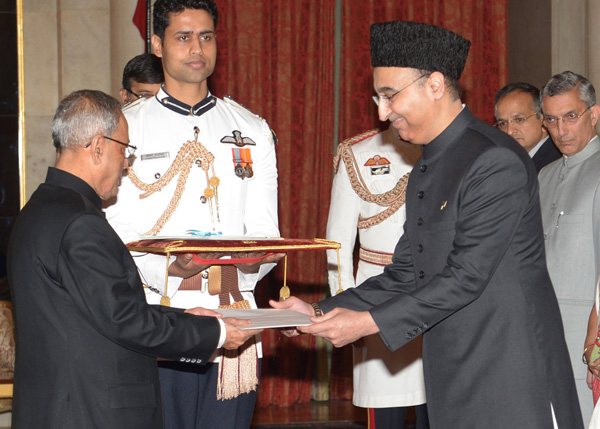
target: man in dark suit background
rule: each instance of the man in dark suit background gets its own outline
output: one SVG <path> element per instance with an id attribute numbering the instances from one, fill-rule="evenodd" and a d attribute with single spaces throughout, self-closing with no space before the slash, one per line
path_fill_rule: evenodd
<path id="1" fill-rule="evenodd" d="M 505 85 L 495 96 L 495 105 L 496 127 L 516 139 L 519 144 L 526 150 L 532 159 L 538 173 L 546 165 L 554 161 L 562 156 L 543 124 L 543 116 L 541 107 L 540 92 L 538 88 L 526 82 L 517 82 Z"/>
<path id="2" fill-rule="evenodd" d="M 315 314 L 313 326 L 301 327 L 286 334 L 309 333 L 326 338 L 339 348 L 364 336 L 378 333 L 389 349 L 395 350 L 422 334 L 423 338 L 423 363 L 430 424 L 432 428 L 583 428 L 583 424 L 557 301 L 546 267 L 538 191 L 537 172 L 526 154 L 512 138 L 474 117 L 461 101 L 458 83 L 471 43 L 446 29 L 412 22 L 386 22 L 371 26 L 371 53 L 380 120 L 390 120 L 402 139 L 423 146 L 423 155 L 412 170 L 406 190 L 406 223 L 392 260 L 383 273 L 326 300 L 311 305 L 293 297 L 281 303 L 272 301 L 270 305 Z"/>
<path id="3" fill-rule="evenodd" d="M 218 346 L 234 350 L 259 331 L 236 329 L 250 322 L 233 319 L 218 319 L 216 312 L 199 308 L 183 310 L 147 304 L 136 266 L 128 250 L 104 218 L 101 208 L 102 202 L 116 195 L 130 149 L 127 123 L 121 111 L 119 101 L 99 91 L 83 90 L 69 95 L 59 105 L 52 124 L 52 138 L 57 149 L 56 166 L 49 169 L 45 183 L 38 188 L 17 218 L 9 243 L 8 272 L 15 313 L 16 333 L 16 354 L 13 426 L 25 428 L 162 428 L 163 423 L 156 357 L 203 364 Z"/>
<path id="4" fill-rule="evenodd" d="M 119 92 L 123 106 L 124 105 L 140 98 L 147 98 L 155 96 L 164 81 L 164 75 L 162 67 L 162 60 L 155 55 L 148 53 L 144 53 L 134 57 L 128 61 L 123 71 L 122 82 L 122 87 Z"/>

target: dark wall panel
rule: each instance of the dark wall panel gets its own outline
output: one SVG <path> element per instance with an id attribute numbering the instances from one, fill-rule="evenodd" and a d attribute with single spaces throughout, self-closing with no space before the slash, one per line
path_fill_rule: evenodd
<path id="1" fill-rule="evenodd" d="M 0 0 L 0 12 L 9 12 L 17 14 L 16 13 L 16 0 Z"/>
<path id="2" fill-rule="evenodd" d="M 16 0 L 0 0 L 0 38 L 3 42 L 2 68 L 0 67 L 0 111 L 0 289 L 7 285 L 3 279 L 6 275 L 6 252 L 8 239 L 12 225 L 20 207 L 19 196 L 19 182 L 18 136 L 19 116 L 17 34 Z M 0 290 L 0 298 L 5 298 L 4 290 Z"/>
<path id="3" fill-rule="evenodd" d="M 525 81 L 541 88 L 551 77 L 551 0 L 508 0 L 508 26 L 507 31 L 508 47 L 507 51 L 508 59 L 508 82 Z"/>
<path id="4" fill-rule="evenodd" d="M 0 38 L 3 42 L 2 65 L 0 68 L 0 74 L 2 85 L 0 85 L 0 116 L 10 115 L 13 116 L 18 116 L 18 68 L 17 45 L 17 24 L 16 13 L 12 12 L 2 12 L 0 8 Z"/>

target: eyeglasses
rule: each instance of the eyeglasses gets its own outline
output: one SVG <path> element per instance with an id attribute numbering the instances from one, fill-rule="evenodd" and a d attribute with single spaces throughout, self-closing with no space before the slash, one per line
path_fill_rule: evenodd
<path id="1" fill-rule="evenodd" d="M 524 124 L 526 120 L 535 115 L 537 114 L 535 113 L 534 113 L 530 115 L 525 117 L 526 116 L 520 116 L 510 120 L 505 120 L 499 121 L 494 124 L 494 126 L 503 131 L 507 131 L 508 125 L 512 123 L 515 126 L 519 126 Z"/>
<path id="2" fill-rule="evenodd" d="M 133 145 L 126 143 L 120 141 L 110 137 L 106 136 L 101 136 L 104 138 L 112 141 L 126 147 L 126 158 L 130 158 L 134 156 L 135 154 L 135 150 L 137 150 L 137 147 Z M 93 142 L 90 142 L 84 146 L 84 148 L 88 148 L 91 144 Z"/>
<path id="3" fill-rule="evenodd" d="M 146 93 L 142 94 L 138 94 L 134 92 L 130 89 L 127 89 L 126 87 L 126 91 L 136 97 L 136 99 L 143 98 L 147 98 L 151 97 L 151 94 Z"/>
<path id="4" fill-rule="evenodd" d="M 423 74 L 401 89 L 391 95 L 387 96 L 388 95 L 378 95 L 374 96 L 374 99 L 376 99 L 376 102 L 379 106 L 379 102 L 383 101 L 383 102 L 387 103 L 388 107 L 393 101 L 394 97 L 395 97 L 400 93 L 412 85 L 419 80 L 424 77 L 428 77 L 431 75 L 427 74 Z"/>
<path id="5" fill-rule="evenodd" d="M 566 114 L 561 117 L 545 116 L 543 121 L 547 128 L 554 128 L 558 126 L 559 119 L 563 121 L 564 124 L 571 125 L 576 124 L 581 116 L 583 116 L 586 112 L 590 111 L 591 105 L 585 111 L 578 115 L 576 113 L 572 112 Z"/>

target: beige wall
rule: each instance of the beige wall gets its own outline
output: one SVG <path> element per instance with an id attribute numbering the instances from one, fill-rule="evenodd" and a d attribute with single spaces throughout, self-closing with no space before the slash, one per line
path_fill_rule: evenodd
<path id="1" fill-rule="evenodd" d="M 600 29 L 598 24 L 600 21 L 600 0 L 588 0 L 587 7 L 587 26 L 586 33 L 587 37 L 586 44 L 587 70 L 587 77 L 594 84 L 598 96 L 600 99 Z"/>
<path id="2" fill-rule="evenodd" d="M 588 60 L 587 32 L 588 24 L 586 16 L 588 3 L 591 4 L 598 0 L 552 0 L 552 70 L 553 74 L 568 70 L 589 77 Z"/>
<path id="3" fill-rule="evenodd" d="M 27 198 L 45 178 L 47 167 L 54 164 L 55 152 L 51 142 L 50 125 L 55 110 L 60 100 L 74 90 L 83 89 L 98 89 L 118 97 L 123 67 L 129 59 L 144 51 L 144 41 L 131 21 L 137 0 L 23 0 L 25 103 Z"/>
<path id="4" fill-rule="evenodd" d="M 507 0 L 508 10 L 508 82 L 525 81 L 541 87 L 552 75 L 566 70 L 570 70 L 586 76 L 600 91 L 600 56 L 596 47 L 600 45 L 600 34 L 597 23 L 600 22 L 600 0 Z"/>

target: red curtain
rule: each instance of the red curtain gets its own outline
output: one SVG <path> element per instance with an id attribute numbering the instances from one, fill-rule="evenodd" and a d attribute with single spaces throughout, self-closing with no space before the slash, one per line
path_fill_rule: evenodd
<path id="1" fill-rule="evenodd" d="M 324 237 L 328 211 L 332 172 L 331 164 L 334 142 L 334 58 L 335 0 L 266 0 L 254 2 L 239 0 L 217 0 L 220 17 L 217 32 L 219 55 L 216 69 L 209 81 L 210 90 L 218 96 L 229 95 L 267 120 L 279 138 L 277 149 L 279 177 L 279 221 L 282 236 L 304 238 Z M 341 140 L 375 127 L 386 126 L 378 121 L 375 106 L 371 99 L 373 95 L 369 46 L 369 25 L 375 22 L 403 19 L 436 24 L 450 29 L 471 40 L 472 46 L 461 84 L 464 88 L 463 99 L 475 115 L 493 123 L 493 96 L 506 82 L 506 0 L 382 0 L 370 1 L 340 0 L 342 4 L 342 28 L 339 134 Z M 258 406 L 309 402 L 314 369 L 314 339 L 307 336 L 290 339 L 283 337 L 274 329 L 263 332 L 264 359 Z M 321 252 L 297 252 L 288 255 L 287 280 L 293 294 L 310 302 L 320 299 L 326 292 L 325 255 Z M 351 358 L 347 351 L 332 363 L 331 398 L 348 398 L 351 394 Z M 283 269 L 281 265 L 256 288 L 259 306 L 267 307 L 267 298 L 276 298 L 283 279 Z"/>
<path id="2" fill-rule="evenodd" d="M 217 68 L 208 82 L 212 92 L 219 96 L 228 94 L 267 120 L 278 136 L 277 152 L 279 179 L 279 217 L 281 236 L 286 237 L 312 238 L 325 236 L 331 182 L 331 157 L 333 144 L 334 90 L 334 0 L 297 0 L 291 1 L 271 0 L 258 2 L 217 0 L 221 20 L 217 28 L 218 52 Z M 263 367 L 258 405 L 286 405 L 310 401 L 315 339 L 304 335 L 294 339 L 284 338 L 276 329 L 263 332 Z M 324 252 L 295 252 L 288 255 L 287 281 L 293 294 L 311 302 L 322 299 L 326 284 Z M 281 262 L 275 272 L 256 287 L 259 306 L 268 307 L 267 298 L 276 298 L 283 283 L 283 267 Z"/>
<path id="3" fill-rule="evenodd" d="M 464 91 L 462 98 L 476 116 L 490 123 L 494 122 L 493 100 L 496 92 L 506 84 L 506 24 L 507 9 L 505 0 L 492 1 L 480 0 L 380 0 L 369 2 L 351 1 L 343 1 L 342 24 L 343 32 L 342 39 L 340 93 L 341 97 L 340 118 L 340 140 L 345 139 L 372 128 L 383 126 L 378 120 L 375 104 L 370 100 L 373 94 L 372 71 L 370 63 L 369 30 L 371 23 L 398 20 L 410 20 L 442 26 L 451 30 L 470 40 L 472 44 L 466 66 L 460 83 Z"/>
<path id="4" fill-rule="evenodd" d="M 147 34 L 147 29 L 149 24 L 147 21 L 147 0 L 138 0 L 132 21 L 133 23 L 138 29 L 143 40 L 146 42 Z M 145 51 L 148 52 L 148 47 L 145 42 Z"/>

